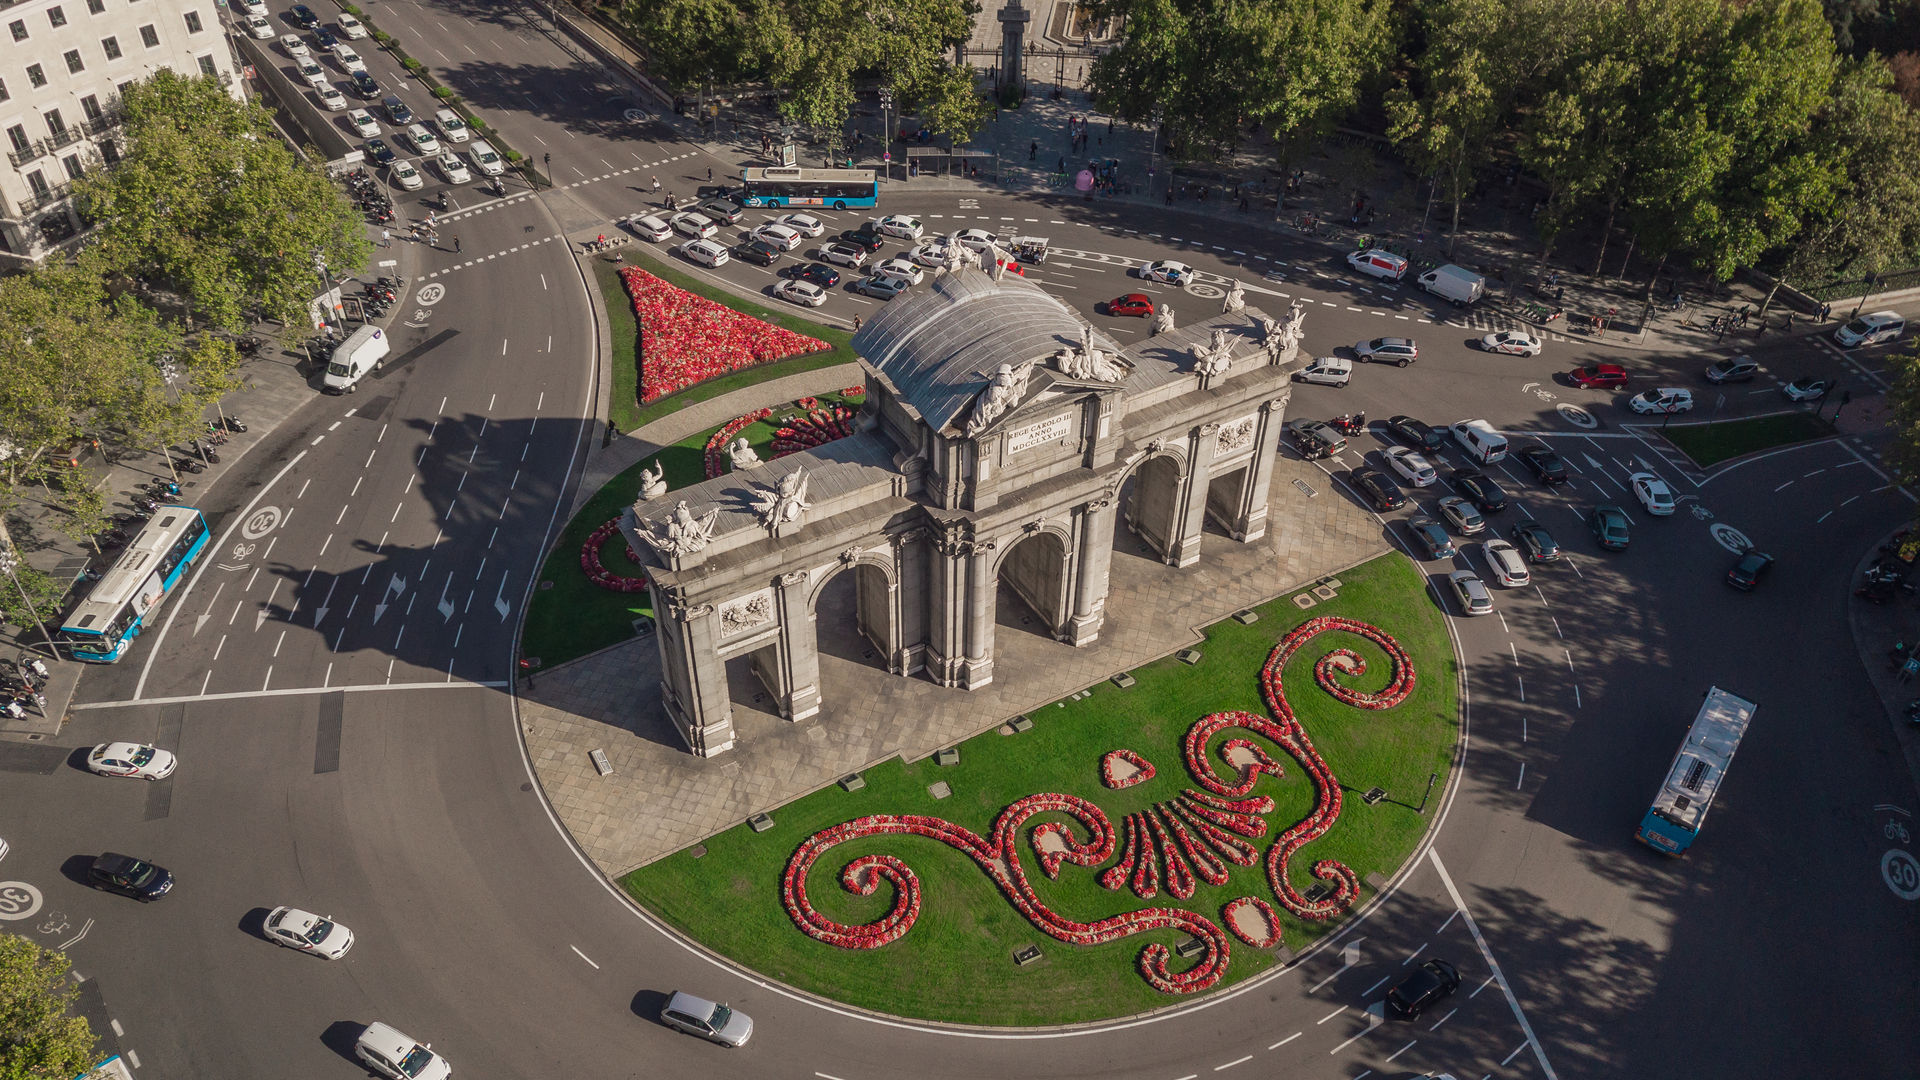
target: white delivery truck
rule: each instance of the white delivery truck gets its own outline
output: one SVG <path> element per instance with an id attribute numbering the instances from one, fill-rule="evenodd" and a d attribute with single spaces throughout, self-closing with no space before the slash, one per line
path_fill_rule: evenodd
<path id="1" fill-rule="evenodd" d="M 332 394 L 342 394 L 355 390 L 358 379 L 377 368 L 390 351 L 389 339 L 381 328 L 366 324 L 347 337 L 334 351 L 323 378 L 323 391 Z"/>
<path id="2" fill-rule="evenodd" d="M 1419 285 L 1424 289 L 1447 300 L 1456 306 L 1470 305 L 1486 295 L 1487 283 L 1484 277 L 1453 264 L 1447 264 L 1426 272 L 1418 278 Z"/>

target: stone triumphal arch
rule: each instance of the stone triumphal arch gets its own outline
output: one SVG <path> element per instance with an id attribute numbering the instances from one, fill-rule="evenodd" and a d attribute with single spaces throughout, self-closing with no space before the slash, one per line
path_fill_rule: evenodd
<path id="1" fill-rule="evenodd" d="M 993 680 L 996 584 L 1005 581 L 1059 641 L 1080 647 L 1095 641 L 1103 624 L 1115 513 L 1170 566 L 1198 563 L 1207 518 L 1236 542 L 1256 541 L 1267 531 L 1268 491 L 1304 316 L 1298 305 L 1278 320 L 1246 306 L 1237 284 L 1217 315 L 1178 329 L 1164 310 L 1146 339 L 1122 348 L 1022 277 L 954 265 L 923 288 L 890 302 L 851 341 L 866 373 L 866 397 L 853 436 L 637 502 L 621 518 L 630 546 L 649 564 L 666 711 L 695 755 L 728 751 L 735 737 L 725 664 L 745 656 L 784 718 L 801 721 L 821 709 L 816 611 L 822 591 L 841 574 L 854 575 L 856 624 L 893 674 L 971 690 Z"/>

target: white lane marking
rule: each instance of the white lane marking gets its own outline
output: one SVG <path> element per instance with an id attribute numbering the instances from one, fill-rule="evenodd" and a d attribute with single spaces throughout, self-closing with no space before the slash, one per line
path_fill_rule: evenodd
<path id="1" fill-rule="evenodd" d="M 135 1069 L 139 1069 L 141 1065 L 137 1052 L 131 1049 L 126 1051 L 126 1056 L 129 1062 Z"/>
<path id="2" fill-rule="evenodd" d="M 75 711 L 114 708 L 138 705 L 167 704 L 269 697 L 294 696 L 327 692 L 439 689 L 448 687 L 444 682 L 426 683 L 399 683 L 348 685 L 337 687 L 299 687 L 247 692 L 229 692 L 74 704 L 70 708 Z M 507 687 L 509 682 L 502 680 L 455 683 L 458 688 L 470 687 L 495 689 Z"/>
<path id="3" fill-rule="evenodd" d="M 1371 1032 L 1383 1022 L 1384 1016 L 1383 1005 L 1377 1002 L 1367 1007 L 1366 1012 L 1368 1022 L 1365 1028 L 1330 1050 L 1330 1055 L 1336 1055 L 1354 1042 Z"/>
<path id="4" fill-rule="evenodd" d="M 1389 1063 L 1417 1044 L 1418 1040 L 1410 1041 L 1410 1042 L 1384 1059 L 1383 1063 Z"/>
<path id="5" fill-rule="evenodd" d="M 1447 1014 L 1430 1026 L 1430 1031 L 1435 1030 L 1458 1012 L 1458 1008 L 1450 1010 Z"/>
<path id="6" fill-rule="evenodd" d="M 1392 976 L 1388 975 L 1383 977 L 1374 984 L 1366 989 L 1361 995 L 1363 998 L 1371 996 L 1378 988 L 1386 983 Z"/>
<path id="7" fill-rule="evenodd" d="M 1285 1045 L 1300 1037 L 1301 1032 L 1297 1032 L 1280 1041 L 1266 1048 L 1270 1051 Z"/>
<path id="8" fill-rule="evenodd" d="M 1492 979 L 1497 982 L 1528 1041 L 1507 1058 L 1508 1062 L 1527 1046 L 1531 1046 L 1543 1072 L 1549 1080 L 1558 1080 L 1558 1074 L 1552 1067 L 1513 992 L 1456 886 L 1435 849 L 1429 847 L 1427 856 L 1437 872 L 1491 971 Z"/>
<path id="9" fill-rule="evenodd" d="M 1213 1067 L 1213 1072 L 1219 1072 L 1233 1067 L 1251 1060 L 1253 1056 L 1249 1054 L 1233 1061 Z"/>
<path id="10" fill-rule="evenodd" d="M 1349 1009 L 1351 1005 L 1343 1005 L 1316 1022 L 1316 1026 L 1323 1025 L 1329 1021 L 1337 1017 Z"/>
<path id="11" fill-rule="evenodd" d="M 124 1037 L 124 1030 L 117 1018 L 110 1020 L 110 1026 L 116 1037 Z"/>
<path id="12" fill-rule="evenodd" d="M 586 962 L 596 970 L 600 970 L 600 965 L 591 960 L 587 955 L 576 947 L 570 945 L 570 947 L 582 960 Z"/>

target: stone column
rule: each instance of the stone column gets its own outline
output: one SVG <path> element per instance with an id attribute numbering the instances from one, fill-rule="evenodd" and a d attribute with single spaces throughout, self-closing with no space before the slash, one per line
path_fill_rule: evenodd
<path id="1" fill-rule="evenodd" d="M 1290 389 L 1276 397 L 1262 403 L 1256 430 L 1254 458 L 1249 470 L 1249 481 L 1242 493 L 1240 512 L 1232 528 L 1235 539 L 1250 543 L 1264 537 L 1270 505 L 1272 476 L 1286 407 L 1290 400 Z"/>
<path id="2" fill-rule="evenodd" d="M 1213 456 L 1220 424 L 1211 422 L 1198 426 L 1190 442 L 1189 465 L 1184 485 L 1180 491 L 1179 506 L 1168 541 L 1167 564 L 1179 567 L 1190 566 L 1199 560 Z"/>
<path id="3" fill-rule="evenodd" d="M 961 686 L 967 638 L 966 607 L 966 551 L 969 547 L 963 526 L 957 524 L 947 527 L 937 527 L 931 534 L 931 567 L 928 575 L 927 608 L 928 637 L 926 667 L 931 678 L 942 686 Z"/>
<path id="4" fill-rule="evenodd" d="M 658 589 L 653 592 L 657 611 L 664 611 L 668 618 L 658 621 L 656 640 L 662 663 L 662 696 L 668 715 L 695 756 L 710 757 L 729 750 L 735 741 L 725 662 L 717 658 L 718 636 L 711 604 L 687 605 L 674 598 L 664 597 Z"/>
<path id="5" fill-rule="evenodd" d="M 970 691 L 992 683 L 994 658 L 993 654 L 997 600 L 997 578 L 992 571 L 992 555 L 997 545 L 993 541 L 969 542 L 964 556 L 965 593 L 967 607 L 964 613 L 966 632 L 965 660 L 957 685 Z"/>
<path id="6" fill-rule="evenodd" d="M 794 571 L 782 575 L 776 582 L 775 592 L 780 630 L 775 646 L 778 653 L 780 684 L 775 690 L 779 713 L 791 722 L 805 719 L 817 713 L 821 706 L 816 618 L 808 609 L 808 574 L 804 571 Z"/>
<path id="7" fill-rule="evenodd" d="M 1062 639 L 1075 647 L 1085 647 L 1095 641 L 1104 622 L 1104 603 L 1108 594 L 1114 520 L 1114 498 L 1102 496 L 1088 502 L 1078 515 L 1078 541 L 1077 578 L 1074 589 L 1073 610 Z"/>
<path id="8" fill-rule="evenodd" d="M 1023 7 L 1021 0 L 1010 0 L 997 15 L 1002 31 L 999 71 L 999 87 L 1023 87 L 1025 47 L 1024 34 L 1032 13 Z"/>
<path id="9" fill-rule="evenodd" d="M 930 563 L 937 561 L 923 529 L 894 536 L 893 549 L 897 580 L 889 585 L 895 604 L 897 650 L 890 663 L 897 674 L 908 675 L 927 668 L 930 638 L 928 598 L 932 588 Z"/>

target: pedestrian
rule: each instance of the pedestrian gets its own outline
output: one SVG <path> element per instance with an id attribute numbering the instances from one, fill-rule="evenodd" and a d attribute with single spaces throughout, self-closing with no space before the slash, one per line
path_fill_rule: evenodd
<path id="1" fill-rule="evenodd" d="M 436 212 L 430 209 L 427 215 L 427 225 L 432 228 L 436 223 Z"/>
<path id="2" fill-rule="evenodd" d="M 1785 314 L 1784 331 L 1792 331 L 1794 320 L 1794 312 L 1790 310 Z"/>
<path id="3" fill-rule="evenodd" d="M 1063 156 L 1058 159 L 1057 171 L 1064 175 L 1066 172 L 1066 168 Z"/>
<path id="4" fill-rule="evenodd" d="M 1033 140 L 1030 144 L 1029 158 L 1030 162 L 1036 160 L 1037 156 L 1038 146 L 1037 140 Z"/>
<path id="5" fill-rule="evenodd" d="M 1819 317 L 1822 322 L 1826 321 L 1829 317 L 1831 309 L 1831 304 L 1822 304 Z"/>
<path id="6" fill-rule="evenodd" d="M 1111 135 L 1114 131 L 1114 121 L 1112 117 L 1110 117 L 1107 129 L 1107 133 Z"/>
<path id="7" fill-rule="evenodd" d="M 460 239 L 457 235 L 452 238 L 455 253 L 461 253 L 461 243 Z"/>
<path id="8" fill-rule="evenodd" d="M 1171 207 L 1174 203 L 1174 193 L 1170 182 L 1165 198 L 1165 204 Z"/>
<path id="9" fill-rule="evenodd" d="M 1727 332 L 1727 328 L 1724 322 L 1716 320 L 1715 329 L 1717 333 L 1716 340 L 1716 344 L 1723 341 Z"/>
<path id="10" fill-rule="evenodd" d="M 1756 340 L 1763 335 L 1769 327 L 1763 318 L 1757 321 L 1755 336 Z"/>
<path id="11" fill-rule="evenodd" d="M 661 189 L 661 183 L 655 174 L 651 179 L 651 193 L 657 195 Z"/>
<path id="12" fill-rule="evenodd" d="M 853 327 L 856 332 L 861 328 L 862 320 L 860 316 L 856 315 L 853 321 Z"/>
<path id="13" fill-rule="evenodd" d="M 381 247 L 390 247 L 391 239 L 391 233 L 389 229 L 383 228 L 381 238 Z"/>
<path id="14" fill-rule="evenodd" d="M 710 166 L 706 168 L 707 180 L 710 184 L 713 178 L 712 168 Z"/>

